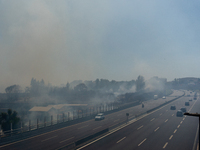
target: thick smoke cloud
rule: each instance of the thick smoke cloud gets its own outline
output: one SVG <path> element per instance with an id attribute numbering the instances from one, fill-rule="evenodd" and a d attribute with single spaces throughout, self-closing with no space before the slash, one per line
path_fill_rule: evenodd
<path id="1" fill-rule="evenodd" d="M 97 78 L 103 78 L 111 80 L 129 80 L 136 79 L 139 73 L 147 79 L 153 76 L 165 77 L 172 81 L 175 77 L 190 76 L 200 76 L 190 67 L 185 72 L 185 65 L 196 68 L 199 61 L 196 55 L 200 54 L 199 47 L 199 28 L 198 9 L 194 9 L 200 2 L 190 2 L 190 6 L 186 1 L 167 1 L 165 2 L 156 0 L 147 2 L 137 1 L 118 1 L 114 0 L 108 1 L 94 1 L 90 0 L 82 1 L 75 1 L 31 0 L 27 1 L 23 0 L 9 0 L 11 1 L 0 0 L 0 70 L 1 74 L 0 81 L 0 91 L 3 92 L 6 87 L 15 84 L 24 86 L 28 86 L 32 77 L 39 80 L 43 79 L 47 83 L 49 82 L 55 85 L 65 84 L 74 80 L 94 80 Z M 186 64 L 185 59 L 190 60 Z"/>

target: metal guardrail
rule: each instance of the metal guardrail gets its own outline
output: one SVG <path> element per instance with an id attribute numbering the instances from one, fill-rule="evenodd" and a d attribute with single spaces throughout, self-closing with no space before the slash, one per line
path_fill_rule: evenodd
<path id="1" fill-rule="evenodd" d="M 72 122 L 79 119 L 88 118 L 94 117 L 97 113 L 102 112 L 106 114 L 110 112 L 112 112 L 119 108 L 110 104 L 110 107 L 106 108 L 106 109 L 103 107 L 95 111 L 91 112 L 92 111 L 87 111 L 86 113 L 82 114 L 77 114 L 72 116 L 64 117 L 64 118 L 62 117 L 58 119 L 49 121 L 45 121 L 32 125 L 31 126 L 29 121 L 29 125 L 21 126 L 20 128 L 8 130 L 3 132 L 4 131 L 0 130 L 0 139 L 1 139 L 12 136 L 17 134 L 21 134 L 27 132 L 28 134 L 28 132 L 44 128 L 56 125 L 63 123 Z"/>
<path id="2" fill-rule="evenodd" d="M 178 99 L 184 96 L 185 95 L 185 91 L 184 94 L 171 100 L 156 107 L 152 109 L 150 109 L 150 110 L 137 115 L 134 116 L 136 117 L 130 117 L 132 118 L 123 121 L 117 124 L 105 129 L 100 131 L 96 133 L 80 139 L 74 142 L 63 147 L 58 149 L 58 150 L 69 149 L 76 149 L 76 147 L 86 142 L 88 142 L 88 141 L 97 137 L 114 129 L 134 119 L 136 119 L 155 110 L 161 107 Z"/>
<path id="3" fill-rule="evenodd" d="M 26 126 L 20 128 L 7 131 L 3 132 L 5 133 L 0 132 L 1 136 L 0 137 L 1 138 L 9 137 L 18 134 L 20 134 L 32 131 L 55 125 L 66 122 L 69 122 L 83 118 L 85 118 L 90 117 L 95 115 L 93 114 L 90 113 L 90 114 L 83 116 L 85 115 L 81 115 L 78 117 L 79 116 L 67 118 L 63 118 L 56 120 L 50 121 L 43 123 L 39 123 L 34 125 Z M 135 115 L 136 116 L 129 118 L 131 119 L 125 120 L 115 125 L 104 130 L 99 132 L 100 133 L 96 133 L 93 135 L 88 136 L 90 137 L 86 137 L 83 139 L 89 139 L 93 137 L 98 135 L 101 133 L 103 133 L 102 134 L 119 126 L 127 122 L 128 121 L 132 121 L 130 120 L 136 119 L 141 116 L 145 114 L 149 113 L 177 99 L 185 95 L 185 91 L 184 94 L 182 96 L 176 97 L 176 98 L 158 106 L 143 113 Z M 112 107 L 112 109 L 106 109 L 108 110 L 103 113 L 106 113 L 118 110 L 120 108 L 116 107 Z M 85 140 L 80 139 L 79 142 L 75 143 L 75 146 L 78 144 L 80 144 L 78 143 Z M 74 144 L 74 143 L 72 144 L 73 146 Z"/>

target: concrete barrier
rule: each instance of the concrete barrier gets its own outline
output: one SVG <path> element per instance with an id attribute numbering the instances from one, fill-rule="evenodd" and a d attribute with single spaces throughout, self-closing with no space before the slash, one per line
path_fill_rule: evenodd
<path id="1" fill-rule="evenodd" d="M 109 128 L 107 128 L 101 131 L 86 137 L 79 140 L 75 142 L 75 146 L 77 146 L 90 140 L 105 133 L 109 131 Z"/>
<path id="2" fill-rule="evenodd" d="M 160 105 L 147 111 L 147 113 L 149 113 L 159 108 L 172 102 L 184 96 L 185 95 L 185 91 L 184 94 L 171 100 Z"/>

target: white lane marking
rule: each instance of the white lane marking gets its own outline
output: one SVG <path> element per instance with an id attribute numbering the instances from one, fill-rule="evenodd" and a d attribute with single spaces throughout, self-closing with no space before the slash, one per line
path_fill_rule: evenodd
<path id="1" fill-rule="evenodd" d="M 109 133 L 91 142 L 87 144 L 82 146 L 83 147 L 81 147 L 76 150 L 80 150 L 98 141 L 110 135 L 110 134 L 114 134 L 112 133 L 116 132 L 121 129 L 139 120 L 146 117 L 146 116 L 150 116 L 149 115 L 154 113 L 158 111 L 159 110 L 160 110 L 165 107 L 170 105 L 171 104 L 166 104 L 168 105 L 165 105 L 162 107 L 156 110 L 155 110 L 152 112 L 148 114 L 143 115 L 140 117 L 136 119 L 134 119 L 128 122 L 127 124 L 123 125 L 120 126 L 115 129 L 114 129 L 110 131 L 109 132 Z M 0 148 L 2 147 L 1 145 Z"/>
<path id="2" fill-rule="evenodd" d="M 195 101 L 195 102 L 189 110 L 188 112 L 190 112 L 194 105 L 197 101 Z M 185 117 L 186 117 L 186 116 L 185 115 Z"/>
<path id="3" fill-rule="evenodd" d="M 138 146 L 142 145 L 146 140 L 148 138 L 145 138 L 142 142 L 138 144 Z"/>
<path id="4" fill-rule="evenodd" d="M 180 127 L 180 123 L 177 127 L 178 129 Z"/>
<path id="5" fill-rule="evenodd" d="M 182 119 L 185 120 L 185 118 Z"/>
<path id="6" fill-rule="evenodd" d="M 127 137 L 123 137 L 123 138 L 116 142 L 117 143 L 118 143 L 125 139 Z"/>
<path id="7" fill-rule="evenodd" d="M 171 115 L 174 116 L 174 114 Z"/>
<path id="8" fill-rule="evenodd" d="M 154 118 L 149 121 L 151 121 L 155 120 L 155 118 Z"/>
<path id="9" fill-rule="evenodd" d="M 143 126 L 143 125 L 138 128 L 136 129 L 138 130 L 142 128 Z"/>
<path id="10" fill-rule="evenodd" d="M 169 121 L 167 120 L 169 119 L 165 120 L 165 122 Z"/>
<path id="11" fill-rule="evenodd" d="M 163 147 L 164 150 L 168 144 L 168 143 L 167 141 Z"/>
<path id="12" fill-rule="evenodd" d="M 46 135 L 50 133 L 52 133 L 65 129 L 75 126 L 82 124 L 82 123 L 83 122 L 79 123 L 69 126 L 58 129 L 48 132 L 41 134 L 28 138 L 21 140 L 11 143 L 0 146 L 0 148 L 4 147 L 18 143 L 29 140 L 35 138 L 40 137 L 44 135 Z M 85 122 L 89 122 L 92 120 L 89 120 Z"/>
<path id="13" fill-rule="evenodd" d="M 51 137 L 41 141 L 42 142 L 49 140 L 58 136 L 54 136 L 52 137 Z"/>
<path id="14" fill-rule="evenodd" d="M 177 129 L 175 129 L 174 132 L 175 134 L 177 131 Z"/>
<path id="15" fill-rule="evenodd" d="M 171 135 L 169 139 L 170 141 L 172 139 L 173 135 Z"/>
<path id="16" fill-rule="evenodd" d="M 162 114 L 161 112 L 160 117 Z"/>
<path id="17" fill-rule="evenodd" d="M 118 119 L 113 122 L 119 121 L 119 119 Z"/>
<path id="18" fill-rule="evenodd" d="M 199 129 L 199 125 L 198 123 L 197 130 L 194 142 L 193 147 L 193 149 L 191 150 L 197 150 L 195 149 L 199 150 L 199 147 L 196 148 L 196 143 L 198 147 L 199 144 L 197 144 L 198 140 L 198 135 Z"/>
<path id="19" fill-rule="evenodd" d="M 103 126 L 99 126 L 99 127 L 92 129 L 95 130 L 102 127 Z"/>
<path id="20" fill-rule="evenodd" d="M 86 126 L 83 126 L 77 129 L 81 129 L 87 127 L 89 125 L 84 125 Z"/>
<path id="21" fill-rule="evenodd" d="M 184 122 L 182 121 L 179 123 L 182 124 Z"/>
<path id="22" fill-rule="evenodd" d="M 74 138 L 75 137 L 70 137 L 72 138 L 69 138 L 60 142 L 61 143 L 62 143 L 69 140 Z"/>
<path id="23" fill-rule="evenodd" d="M 122 125 L 118 127 L 117 128 L 110 131 L 109 132 L 109 133 L 95 140 L 90 142 L 90 143 L 87 144 L 82 146 L 83 147 L 81 147 L 76 150 L 80 150 L 98 141 L 108 136 L 109 135 L 114 134 L 112 133 L 116 132 L 121 129 L 131 124 L 137 120 L 131 120 L 133 121 L 129 121 L 129 123 L 124 125 Z"/>
<path id="24" fill-rule="evenodd" d="M 28 138 L 14 142 L 0 146 L 0 148 L 4 147 L 18 143 L 29 140 L 35 138 L 45 135 L 50 134 L 48 133 L 53 133 L 61 130 L 69 128 L 73 126 L 76 126 L 82 124 L 82 122 L 69 126 L 58 129 L 48 132 L 38 135 Z M 128 125 L 132 124 L 132 123 L 137 121 L 145 117 L 158 111 L 159 110 L 160 110 L 165 107 L 170 105 L 170 103 L 168 104 L 163 106 L 158 109 L 155 110 L 148 114 L 143 115 L 137 119 L 134 119 L 127 124 Z M 83 147 L 76 149 L 79 150 L 83 148 L 89 146 L 87 145 L 91 145 L 91 144 L 96 142 L 97 141 L 98 141 L 103 138 L 113 133 L 113 132 L 108 133 L 110 134 L 106 134 L 106 136 L 104 136 L 100 138 L 99 138 L 96 140 L 91 142 L 86 145 L 82 146 Z M 89 120 L 84 123 L 89 122 L 92 120 Z M 117 131 L 116 129 L 115 133 Z M 179 100 L 178 98 L 177 100 Z"/>
<path id="25" fill-rule="evenodd" d="M 158 127 L 153 131 L 155 132 L 160 128 Z"/>

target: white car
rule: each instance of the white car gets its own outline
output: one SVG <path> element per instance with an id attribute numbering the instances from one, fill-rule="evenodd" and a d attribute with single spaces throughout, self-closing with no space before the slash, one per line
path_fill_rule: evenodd
<path id="1" fill-rule="evenodd" d="M 95 116 L 95 121 L 106 119 L 105 118 L 103 113 L 100 113 Z"/>

